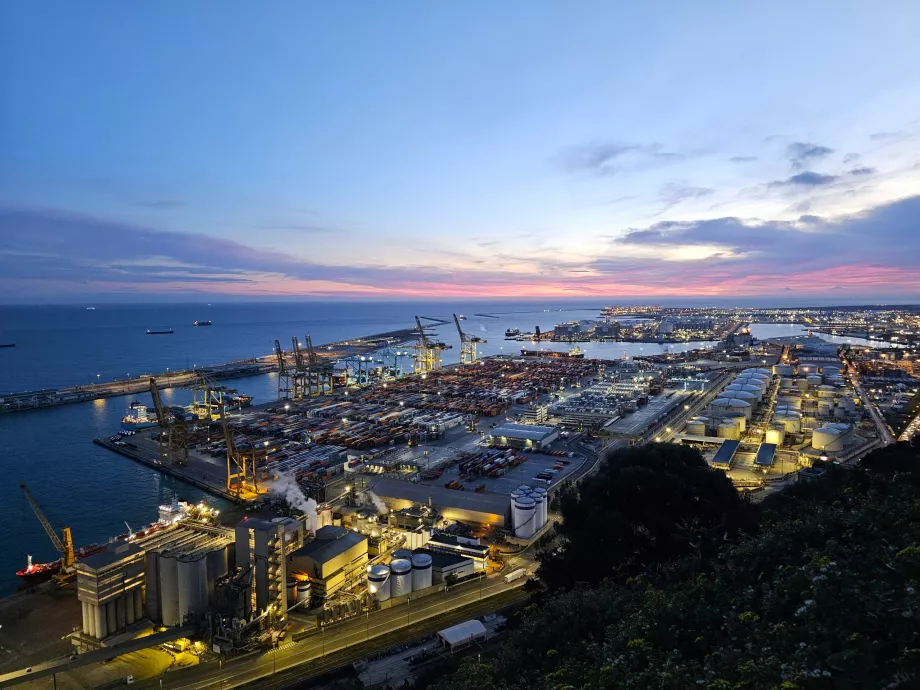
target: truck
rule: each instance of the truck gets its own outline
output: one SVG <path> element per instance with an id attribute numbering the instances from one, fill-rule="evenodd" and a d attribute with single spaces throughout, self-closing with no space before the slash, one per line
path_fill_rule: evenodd
<path id="1" fill-rule="evenodd" d="M 526 573 L 525 568 L 519 568 L 510 572 L 504 576 L 504 580 L 506 584 L 513 582 L 523 577 Z"/>

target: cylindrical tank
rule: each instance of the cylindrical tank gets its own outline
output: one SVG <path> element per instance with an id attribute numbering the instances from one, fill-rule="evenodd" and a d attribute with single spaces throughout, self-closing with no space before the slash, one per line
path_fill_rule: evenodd
<path id="1" fill-rule="evenodd" d="M 686 434 L 693 435 L 701 436 L 706 435 L 706 424 L 698 419 L 693 419 L 688 422 L 686 426 Z"/>
<path id="2" fill-rule="evenodd" d="M 206 582 L 206 558 L 202 556 L 197 558 L 182 558 L 177 561 L 178 588 L 179 598 L 179 621 L 183 623 L 188 614 L 202 615 L 207 609 Z"/>
<path id="3" fill-rule="evenodd" d="M 801 398 L 797 397 L 780 397 L 777 402 L 777 407 L 781 406 L 792 409 L 800 409 L 802 402 Z"/>
<path id="4" fill-rule="evenodd" d="M 384 601 L 389 599 L 391 594 L 390 575 L 390 570 L 388 566 L 384 565 L 374 565 L 369 568 L 368 573 L 368 588 L 372 595 L 379 601 Z"/>
<path id="5" fill-rule="evenodd" d="M 532 537 L 536 530 L 536 504 L 533 498 L 526 496 L 514 500 L 518 522 L 513 525 L 514 533 L 515 536 L 522 539 L 528 539 Z"/>
<path id="6" fill-rule="evenodd" d="M 775 444 L 779 447 L 783 444 L 785 437 L 785 428 L 783 424 L 779 423 L 774 423 L 766 430 L 765 437 L 765 442 Z"/>
<path id="7" fill-rule="evenodd" d="M 404 596 L 410 594 L 412 590 L 412 586 L 411 561 L 406 559 L 395 559 L 390 562 L 391 596 L 395 597 Z"/>
<path id="8" fill-rule="evenodd" d="M 541 525 L 545 525 L 548 520 L 549 497 L 548 496 L 545 488 L 541 487 L 538 487 L 533 490 L 531 497 L 543 496 Z"/>
<path id="9" fill-rule="evenodd" d="M 825 451 L 838 451 L 842 450 L 844 446 L 842 434 L 838 429 L 829 426 L 819 428 L 814 430 L 812 438 L 812 448 Z"/>
<path id="10" fill-rule="evenodd" d="M 228 571 L 228 547 L 222 547 L 208 553 L 207 558 L 207 574 L 206 578 L 207 598 L 208 602 L 214 602 L 214 584 L 217 579 L 225 575 Z"/>
<path id="11" fill-rule="evenodd" d="M 818 387 L 818 398 L 834 398 L 835 390 L 833 386 L 826 385 L 822 385 Z"/>
<path id="12" fill-rule="evenodd" d="M 161 619 L 160 615 L 161 611 L 159 586 L 160 588 L 159 574 L 159 553 L 154 551 L 148 551 L 145 555 L 145 573 L 146 601 L 144 613 L 149 620 L 155 623 L 160 623 Z"/>
<path id="13" fill-rule="evenodd" d="M 732 391 L 728 391 L 724 393 L 725 397 L 732 399 L 737 399 L 746 401 L 754 405 L 761 397 L 759 392 L 756 393 L 742 390 L 734 390 Z"/>
<path id="14" fill-rule="evenodd" d="M 763 374 L 769 376 L 771 373 L 771 371 L 765 368 L 749 368 L 745 369 L 743 373 Z"/>
<path id="15" fill-rule="evenodd" d="M 298 580 L 296 587 L 296 599 L 298 604 L 302 604 L 302 608 L 308 608 L 311 595 L 311 584 L 309 580 Z"/>
<path id="16" fill-rule="evenodd" d="M 798 433 L 801 431 L 801 418 L 799 414 L 794 412 L 788 412 L 781 414 L 775 414 L 774 421 L 783 425 L 787 434 Z"/>
<path id="17" fill-rule="evenodd" d="M 545 503 L 546 501 L 545 497 L 534 493 L 531 497 L 535 502 L 535 531 L 541 529 L 545 523 Z"/>
<path id="18" fill-rule="evenodd" d="M 717 431 L 717 437 L 733 440 L 737 440 L 741 437 L 737 426 L 727 421 L 719 424 Z"/>
<path id="19" fill-rule="evenodd" d="M 290 607 L 296 603 L 297 599 L 296 589 L 297 581 L 293 578 L 289 578 L 286 583 L 286 598 L 287 606 Z"/>
<path id="20" fill-rule="evenodd" d="M 418 591 L 432 586 L 432 559 L 430 555 L 422 553 L 413 554 L 411 561 L 412 571 L 412 591 Z"/>
<path id="21" fill-rule="evenodd" d="M 797 387 L 800 392 L 804 392 L 808 390 L 808 382 L 806 378 L 799 378 L 795 381 Z"/>
<path id="22" fill-rule="evenodd" d="M 772 372 L 774 375 L 785 376 L 793 376 L 793 370 L 792 366 L 784 364 L 777 364 L 772 367 Z"/>
<path id="23" fill-rule="evenodd" d="M 822 368 L 822 373 L 825 378 L 832 378 L 840 375 L 841 367 L 837 365 L 824 365 Z"/>
<path id="24" fill-rule="evenodd" d="M 825 426 L 837 429 L 841 436 L 842 441 L 845 447 L 852 444 L 853 440 L 853 428 L 851 425 L 844 423 L 832 423 Z"/>
<path id="25" fill-rule="evenodd" d="M 412 551 L 408 549 L 396 549 L 392 554 L 391 560 L 410 560 L 412 557 Z"/>
<path id="26" fill-rule="evenodd" d="M 821 385 L 823 381 L 822 377 L 819 375 L 810 375 L 806 377 L 808 388 L 813 388 L 817 387 Z"/>
<path id="27" fill-rule="evenodd" d="M 806 376 L 816 374 L 818 369 L 817 365 L 808 363 L 803 363 L 798 366 L 798 372 L 800 376 Z"/>
<path id="28" fill-rule="evenodd" d="M 162 622 L 164 626 L 173 627 L 180 624 L 179 612 L 178 565 L 175 557 L 161 554 L 158 560 L 159 578 L 159 584 L 161 603 Z"/>

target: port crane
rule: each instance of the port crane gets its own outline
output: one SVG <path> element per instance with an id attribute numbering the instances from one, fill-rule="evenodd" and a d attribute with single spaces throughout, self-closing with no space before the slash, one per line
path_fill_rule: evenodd
<path id="1" fill-rule="evenodd" d="M 160 430 L 158 438 L 159 464 L 166 466 L 186 464 L 188 459 L 190 431 L 185 415 L 180 413 L 172 414 L 166 409 L 162 403 L 155 378 L 151 377 L 149 381 L 151 394 L 157 417 L 157 423 Z"/>
<path id="2" fill-rule="evenodd" d="M 258 475 L 260 460 L 264 471 L 268 449 L 246 439 L 244 448 L 237 445 L 235 433 L 229 428 L 225 407 L 221 406 L 220 411 L 220 418 L 226 445 L 227 467 L 227 491 L 238 497 L 253 498 L 259 494 Z"/>
<path id="3" fill-rule="evenodd" d="M 294 391 L 295 385 L 293 379 L 295 378 L 294 373 L 289 370 L 285 360 L 285 356 L 280 344 L 280 340 L 274 340 L 274 350 L 278 365 L 278 400 L 290 400 Z"/>
<path id="4" fill-rule="evenodd" d="M 73 541 L 70 527 L 63 527 L 60 538 L 29 491 L 25 483 L 21 483 L 20 487 L 26 499 L 42 526 L 54 545 L 55 549 L 61 554 L 62 559 L 63 569 L 68 569 L 75 563 L 75 555 Z"/>
<path id="5" fill-rule="evenodd" d="M 477 343 L 486 343 L 487 341 L 477 336 L 472 336 L 463 332 L 457 315 L 453 314 L 454 321 L 456 325 L 460 338 L 461 343 L 460 360 L 460 364 L 472 364 L 476 362 L 477 358 Z"/>
<path id="6" fill-rule="evenodd" d="M 297 336 L 292 336 L 292 350 L 294 357 L 294 371 L 291 377 L 291 399 L 295 400 L 300 400 L 305 397 L 309 384 L 309 376 L 308 367 L 299 343 Z"/>
<path id="7" fill-rule="evenodd" d="M 418 337 L 417 344 L 411 347 L 417 351 L 414 369 L 415 373 L 425 375 L 441 367 L 441 351 L 451 347 L 442 342 L 433 341 L 428 338 L 421 323 L 420 319 L 417 315 L 415 318 Z"/>
<path id="8" fill-rule="evenodd" d="M 313 345 L 311 336 L 309 334 L 305 336 L 305 341 L 308 357 L 307 362 L 308 366 L 307 389 L 308 396 L 316 396 L 330 394 L 333 389 L 333 364 L 324 360 L 318 356 L 316 351 Z"/>

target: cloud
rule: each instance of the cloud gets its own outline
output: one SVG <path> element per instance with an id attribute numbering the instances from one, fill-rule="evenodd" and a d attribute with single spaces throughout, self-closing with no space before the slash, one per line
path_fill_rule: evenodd
<path id="1" fill-rule="evenodd" d="M 285 231 L 308 234 L 313 234 L 340 233 L 344 231 L 342 229 L 310 224 L 281 224 L 277 225 L 268 225 L 260 227 L 259 230 L 276 231 Z"/>
<path id="2" fill-rule="evenodd" d="M 179 200 L 169 199 L 160 199 L 156 200 L 144 201 L 135 202 L 135 205 L 141 207 L 158 210 L 167 210 L 181 207 L 185 205 L 185 202 Z"/>
<path id="3" fill-rule="evenodd" d="M 908 135 L 904 132 L 900 131 L 882 131 L 868 135 L 871 141 L 897 141 L 905 139 Z"/>
<path id="4" fill-rule="evenodd" d="M 711 196 L 715 190 L 710 188 L 688 185 L 681 183 L 667 183 L 662 188 L 659 197 L 664 205 L 662 211 L 669 209 L 686 200 L 699 199 Z"/>
<path id="5" fill-rule="evenodd" d="M 849 171 L 849 175 L 854 176 L 865 176 L 875 174 L 877 171 L 877 169 L 873 167 L 860 166 Z"/>
<path id="6" fill-rule="evenodd" d="M 556 161 L 560 168 L 570 173 L 589 173 L 601 177 L 613 175 L 625 168 L 633 169 L 659 166 L 679 161 L 698 153 L 682 153 L 666 150 L 662 144 L 615 143 L 593 142 L 570 147 L 559 154 Z"/>
<path id="7" fill-rule="evenodd" d="M 827 185 L 831 184 L 839 180 L 839 176 L 826 174 L 822 174 L 810 171 L 805 171 L 792 176 L 784 180 L 772 181 L 766 185 L 771 188 L 812 187 Z"/>
<path id="8" fill-rule="evenodd" d="M 741 163 L 750 162 L 758 160 L 756 156 L 736 156 L 729 158 L 729 162 L 736 163 Z"/>
<path id="9" fill-rule="evenodd" d="M 859 160 L 861 156 L 857 153 L 847 153 L 842 160 L 845 165 L 855 162 Z"/>
<path id="10" fill-rule="evenodd" d="M 794 169 L 801 169 L 813 162 L 821 160 L 835 151 L 825 146 L 811 143 L 799 142 L 793 142 L 787 146 L 787 154 Z"/>

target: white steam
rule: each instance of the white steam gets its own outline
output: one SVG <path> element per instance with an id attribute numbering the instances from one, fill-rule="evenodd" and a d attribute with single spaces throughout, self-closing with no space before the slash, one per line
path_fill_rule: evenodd
<path id="1" fill-rule="evenodd" d="M 315 532 L 318 524 L 317 513 L 317 504 L 315 500 L 306 497 L 292 475 L 281 473 L 276 480 L 270 483 L 269 490 L 283 500 L 290 508 L 301 511 L 307 518 L 307 530 Z"/>
<path id="2" fill-rule="evenodd" d="M 378 512 L 382 515 L 386 515 L 389 511 L 386 505 L 373 491 L 367 490 L 365 493 L 368 500 L 374 505 Z"/>

